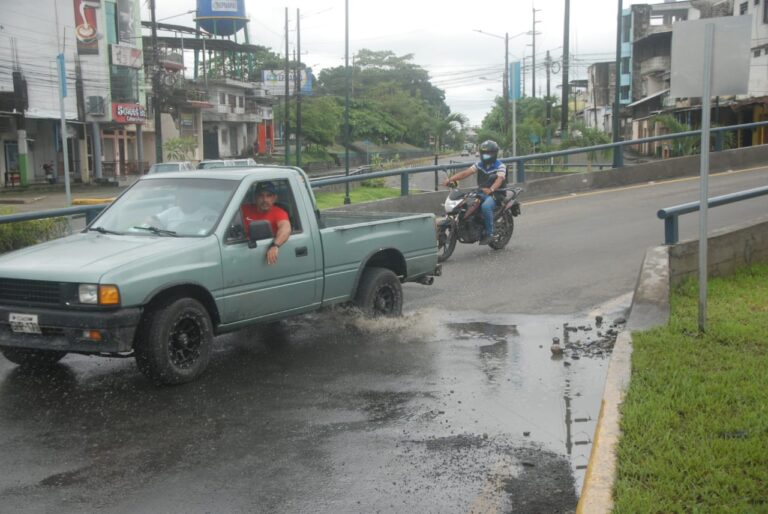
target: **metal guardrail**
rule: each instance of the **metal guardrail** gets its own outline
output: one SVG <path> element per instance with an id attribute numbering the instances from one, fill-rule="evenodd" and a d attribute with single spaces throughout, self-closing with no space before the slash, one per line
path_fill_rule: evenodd
<path id="1" fill-rule="evenodd" d="M 657 217 L 664 220 L 665 241 L 665 245 L 669 245 L 676 244 L 679 240 L 679 216 L 700 210 L 700 202 L 696 201 L 671 207 L 660 209 L 657 213 Z M 716 207 L 765 195 L 768 195 L 768 186 L 765 186 L 730 194 L 709 198 L 708 203 L 708 207 Z"/>
<path id="2" fill-rule="evenodd" d="M 107 207 L 107 204 L 99 204 L 97 205 L 87 205 L 41 211 L 13 214 L 0 216 L 0 224 L 17 222 L 30 221 L 42 219 L 71 216 L 85 215 L 87 225 L 95 219 L 102 210 Z"/>
<path id="3" fill-rule="evenodd" d="M 516 169 L 516 182 L 525 183 L 526 162 L 551 158 L 564 157 L 582 153 L 605 152 L 620 148 L 648 143 L 701 136 L 701 130 L 695 130 L 640 139 L 616 142 L 588 147 L 577 147 L 551 152 L 504 158 L 500 159 L 501 162 L 514 165 Z M 464 162 L 399 169 L 367 173 L 363 176 L 353 175 L 319 179 L 310 181 L 313 187 L 335 184 L 340 184 L 373 178 L 394 176 L 401 175 L 401 195 L 405 196 L 409 194 L 408 176 L 412 174 L 430 172 L 437 173 L 441 171 L 447 172 L 453 170 L 466 168 L 470 163 Z M 756 122 L 743 124 L 711 128 L 711 132 L 717 135 L 730 131 L 756 128 L 768 126 L 768 122 Z M 437 178 L 435 182 L 437 188 Z"/>
<path id="4" fill-rule="evenodd" d="M 667 140 L 671 140 L 701 135 L 701 131 L 697 130 L 633 140 L 624 141 L 589 147 L 578 147 L 552 152 L 504 158 L 500 159 L 504 163 L 516 165 L 516 182 L 521 183 L 525 182 L 525 174 L 526 162 L 530 166 L 536 166 L 528 162 L 551 158 L 561 157 L 583 153 L 607 151 L 622 147 Z M 438 164 L 433 165 L 374 172 L 358 172 L 353 174 L 310 180 L 310 184 L 314 189 L 321 186 L 366 180 L 374 178 L 397 176 L 401 176 L 401 195 L 406 197 L 409 193 L 409 184 L 408 179 L 411 174 L 430 172 L 435 173 L 435 190 L 438 190 L 438 172 L 465 168 L 471 163 L 465 162 L 460 163 Z M 21 221 L 85 214 L 86 218 L 86 223 L 90 223 L 107 205 L 87 205 L 46 211 L 0 216 L 0 224 Z M 729 131 L 755 128 L 768 126 L 768 121 L 712 128 L 711 132 L 719 134 Z"/>

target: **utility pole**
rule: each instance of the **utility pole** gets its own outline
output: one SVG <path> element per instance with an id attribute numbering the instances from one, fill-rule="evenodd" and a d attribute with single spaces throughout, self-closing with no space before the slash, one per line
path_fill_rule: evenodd
<path id="1" fill-rule="evenodd" d="M 545 101 L 546 105 L 546 131 L 547 143 L 551 142 L 550 141 L 550 134 L 551 126 L 552 110 L 551 99 L 550 84 L 551 66 L 552 64 L 549 49 L 546 53 L 546 97 Z"/>
<path id="2" fill-rule="evenodd" d="M 539 34 L 536 30 L 536 25 L 541 22 L 536 20 L 536 13 L 542 10 L 538 9 L 532 8 L 533 18 L 531 36 L 532 34 L 532 68 L 531 72 L 532 82 L 532 98 L 536 98 L 536 35 Z"/>
<path id="3" fill-rule="evenodd" d="M 349 177 L 349 149 L 350 141 L 349 118 L 349 97 L 350 81 L 349 58 L 349 15 L 348 0 L 345 0 L 345 109 L 344 114 L 345 124 L 344 133 L 345 155 L 345 175 Z M 350 195 L 349 182 L 345 181 L 345 193 L 344 204 L 347 205 L 351 203 Z"/>
<path id="4" fill-rule="evenodd" d="M 301 70 L 300 65 L 301 57 L 300 34 L 300 11 L 297 7 L 296 13 L 297 11 L 297 50 L 296 55 L 298 56 L 296 60 L 296 78 L 295 82 L 296 86 L 296 107 L 297 111 L 296 118 L 296 166 L 301 168 L 301 126 L 302 122 L 301 115 Z"/>
<path id="5" fill-rule="evenodd" d="M 286 6 L 285 11 L 285 73 L 284 90 L 285 98 L 284 129 L 284 133 L 283 137 L 284 141 L 284 162 L 287 167 L 290 163 L 289 156 L 290 152 L 289 135 L 289 115 L 290 99 L 289 76 L 290 72 L 289 55 L 288 9 Z"/>
<path id="6" fill-rule="evenodd" d="M 163 163 L 162 137 L 161 97 L 161 89 L 159 77 L 160 71 L 157 38 L 157 30 L 155 6 L 155 0 L 149 0 L 152 27 L 151 30 L 151 36 L 153 52 L 152 80 L 155 136 L 156 163 Z M 94 157 L 94 163 L 97 158 Z"/>
<path id="7" fill-rule="evenodd" d="M 564 23 L 563 57 L 562 60 L 562 98 L 561 129 L 563 136 L 566 136 L 568 128 L 569 82 L 569 34 L 570 12 L 570 0 L 565 0 Z"/>
<path id="8" fill-rule="evenodd" d="M 506 137 L 509 133 L 510 115 L 509 82 L 510 84 L 509 75 L 509 37 L 508 32 L 505 35 L 505 61 L 503 77 L 504 112 L 504 133 Z"/>
<path id="9" fill-rule="evenodd" d="M 622 0 L 618 0 L 617 15 L 616 38 L 615 75 L 615 84 L 614 101 L 612 117 L 612 121 L 613 143 L 621 141 L 620 130 L 620 119 L 621 99 L 620 95 L 621 83 L 621 53 L 622 39 L 623 11 Z M 623 148 L 614 148 L 613 153 L 613 168 L 618 168 L 623 167 Z"/>

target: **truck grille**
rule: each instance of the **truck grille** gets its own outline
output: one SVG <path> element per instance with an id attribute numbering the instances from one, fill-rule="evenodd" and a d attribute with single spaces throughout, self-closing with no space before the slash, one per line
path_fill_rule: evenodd
<path id="1" fill-rule="evenodd" d="M 62 283 L 56 282 L 0 278 L 0 301 L 13 304 L 24 303 L 31 303 L 53 305 L 59 305 L 62 301 Z"/>

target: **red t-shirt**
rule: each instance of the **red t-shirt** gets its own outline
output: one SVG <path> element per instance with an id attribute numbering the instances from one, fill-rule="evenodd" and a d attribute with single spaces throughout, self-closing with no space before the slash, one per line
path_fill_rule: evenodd
<path id="1" fill-rule="evenodd" d="M 278 224 L 282 220 L 289 221 L 288 213 L 283 209 L 277 206 L 273 206 L 270 210 L 264 213 L 259 210 L 256 205 L 250 204 L 243 204 L 241 208 L 244 224 L 246 228 L 246 234 L 249 229 L 249 225 L 251 221 L 265 220 L 270 222 L 274 236 L 277 236 Z"/>

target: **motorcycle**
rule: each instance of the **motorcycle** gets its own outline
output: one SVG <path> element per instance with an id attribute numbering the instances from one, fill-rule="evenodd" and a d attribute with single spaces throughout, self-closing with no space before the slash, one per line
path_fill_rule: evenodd
<path id="1" fill-rule="evenodd" d="M 437 223 L 438 262 L 443 262 L 451 256 L 458 242 L 469 244 L 478 242 L 483 237 L 484 227 L 484 220 L 481 208 L 482 198 L 479 190 L 463 191 L 457 189 L 454 181 L 444 205 L 447 218 Z M 523 189 L 519 187 L 502 188 L 497 193 L 505 193 L 503 198 L 497 197 L 497 205 L 494 211 L 494 232 L 489 245 L 492 249 L 497 250 L 503 249 L 511 239 L 514 227 L 514 217 L 521 215 L 521 208 L 517 199 Z"/>

